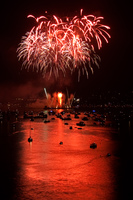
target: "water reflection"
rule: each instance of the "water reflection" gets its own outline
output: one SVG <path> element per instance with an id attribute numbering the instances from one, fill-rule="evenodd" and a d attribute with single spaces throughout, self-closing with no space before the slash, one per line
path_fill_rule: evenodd
<path id="1" fill-rule="evenodd" d="M 40 119 L 35 120 L 34 122 L 30 122 L 28 119 L 22 122 L 23 138 L 19 145 L 20 145 L 20 149 L 18 151 L 19 157 L 18 168 L 22 170 L 18 170 L 17 186 L 18 184 L 16 195 L 21 199 L 60 199 L 68 199 L 72 200 L 85 199 L 109 199 L 107 200 L 117 199 L 117 191 L 116 174 L 114 170 L 114 165 L 116 169 L 119 167 L 119 157 L 115 156 L 118 141 L 112 139 L 112 133 L 114 130 L 108 127 L 92 126 L 91 118 L 89 121 L 85 122 L 86 126 L 81 129 L 82 130 L 77 129 L 76 123 L 82 119 L 83 113 L 78 120 L 71 116 L 72 120 L 69 121 L 67 126 L 63 120 L 57 118 L 49 123 L 45 123 Z M 97 149 L 90 149 L 90 145 L 93 141 L 97 143 Z M 29 144 L 27 141 L 27 140 L 31 131 L 33 142 Z M 107 153 L 111 153 L 111 157 L 106 157 Z M 63 145 L 58 144 L 63 140 Z M 72 126 L 72 131 L 68 128 Z M 33 130 L 30 130 L 32 126 Z"/>

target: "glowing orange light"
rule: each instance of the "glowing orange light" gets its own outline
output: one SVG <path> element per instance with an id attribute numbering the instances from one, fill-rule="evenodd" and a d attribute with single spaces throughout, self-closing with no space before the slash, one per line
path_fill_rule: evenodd
<path id="1" fill-rule="evenodd" d="M 62 98 L 63 94 L 59 92 L 58 95 L 59 103 L 61 107 L 62 104 Z"/>
<path id="2" fill-rule="evenodd" d="M 62 93 L 58 93 L 58 98 L 62 98 Z"/>

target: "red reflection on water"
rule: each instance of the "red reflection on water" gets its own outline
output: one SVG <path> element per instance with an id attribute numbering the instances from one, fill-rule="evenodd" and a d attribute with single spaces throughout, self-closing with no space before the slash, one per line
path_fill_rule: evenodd
<path id="1" fill-rule="evenodd" d="M 48 192 L 50 194 L 46 197 L 49 199 L 54 199 L 58 198 L 65 199 L 86 199 L 99 199 L 99 197 L 102 199 L 115 199 L 115 181 L 114 172 L 112 166 L 115 161 L 116 157 L 106 157 L 106 154 L 113 151 L 113 147 L 114 143 L 107 135 L 107 131 L 110 132 L 109 128 L 102 127 L 98 127 L 90 126 L 91 121 L 86 122 L 86 126 L 81 130 L 77 129 L 76 124 L 81 119 L 74 119 L 72 116 L 72 120 L 68 122 L 70 125 L 65 125 L 61 119 L 57 118 L 49 123 L 45 124 L 41 120 L 35 121 L 31 124 L 34 126 L 34 133 L 32 133 L 33 142 L 29 144 L 27 141 L 29 129 L 28 121 L 23 123 L 25 138 L 22 144 L 23 146 L 22 153 L 21 166 L 23 170 L 23 176 L 22 180 L 23 184 L 27 184 L 24 190 L 29 190 L 29 187 L 37 190 L 40 194 L 45 196 Z M 97 149 L 90 149 L 90 143 L 96 142 L 98 147 Z M 68 126 L 72 126 L 73 128 L 71 131 Z M 63 141 L 63 145 L 58 144 L 61 141 Z M 33 195 L 35 195 L 33 191 Z"/>

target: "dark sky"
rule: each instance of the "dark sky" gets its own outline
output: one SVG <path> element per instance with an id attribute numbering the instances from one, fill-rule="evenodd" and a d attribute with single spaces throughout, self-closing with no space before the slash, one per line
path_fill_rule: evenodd
<path id="1" fill-rule="evenodd" d="M 129 89 L 133 90 L 132 65 L 132 51 L 133 39 L 132 35 L 133 31 L 132 22 L 133 16 L 132 18 L 131 1 L 103 1 L 97 0 L 93 1 L 88 0 L 74 1 L 70 0 L 66 1 L 39 1 L 14 1 L 12 0 L 2 4 L 0 13 L 1 17 L 0 46 L 0 99 L 11 97 L 37 95 L 45 86 L 50 93 L 59 90 L 65 90 L 67 86 L 71 93 L 77 91 L 80 95 L 88 94 L 88 91 L 98 90 L 96 89 L 105 90 L 112 90 L 116 89 L 125 91 Z M 22 36 L 34 26 L 34 20 L 27 19 L 27 14 L 32 14 L 37 17 L 45 14 L 46 9 L 50 15 L 54 14 L 60 17 L 65 16 L 73 16 L 78 13 L 82 7 L 84 10 L 84 14 L 94 14 L 97 16 L 104 16 L 104 20 L 103 22 L 111 27 L 110 33 L 111 37 L 109 44 L 103 43 L 103 48 L 98 53 L 101 58 L 100 68 L 98 70 L 95 66 L 93 75 L 89 71 L 89 79 L 82 75 L 79 83 L 76 71 L 73 75 L 68 74 L 65 78 L 61 75 L 56 81 L 52 76 L 48 81 L 47 77 L 43 78 L 41 73 L 37 73 L 30 70 L 28 73 L 26 69 L 21 70 L 22 63 L 17 60 L 16 50 L 20 41 Z"/>

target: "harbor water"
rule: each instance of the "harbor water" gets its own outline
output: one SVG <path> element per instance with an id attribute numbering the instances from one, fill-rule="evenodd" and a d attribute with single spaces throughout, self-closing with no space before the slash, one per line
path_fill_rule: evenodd
<path id="1" fill-rule="evenodd" d="M 110 122 L 105 121 L 105 125 L 102 125 L 97 122 L 95 124 L 92 116 L 88 117 L 89 121 L 84 121 L 85 126 L 77 126 L 77 123 L 80 122 L 85 115 L 82 112 L 77 119 L 73 114 L 70 114 L 71 120 L 63 120 L 54 116 L 47 116 L 50 122 L 44 123 L 44 119 L 39 118 L 32 121 L 29 119 L 23 119 L 22 117 L 3 120 L 0 124 L 0 169 L 1 191 L 2 199 L 21 200 L 35 200 L 37 199 L 44 200 L 105 200 L 130 199 L 132 194 L 130 188 L 130 178 L 132 158 L 131 154 L 132 148 L 132 142 L 129 140 L 132 128 L 132 124 L 128 121 L 126 125 L 120 125 L 120 127 L 113 127 Z M 95 143 L 97 144 L 97 148 L 90 148 L 90 144 Z M 32 137 L 33 141 L 29 143 L 27 138 Z M 125 137 L 125 131 L 127 135 Z"/>

